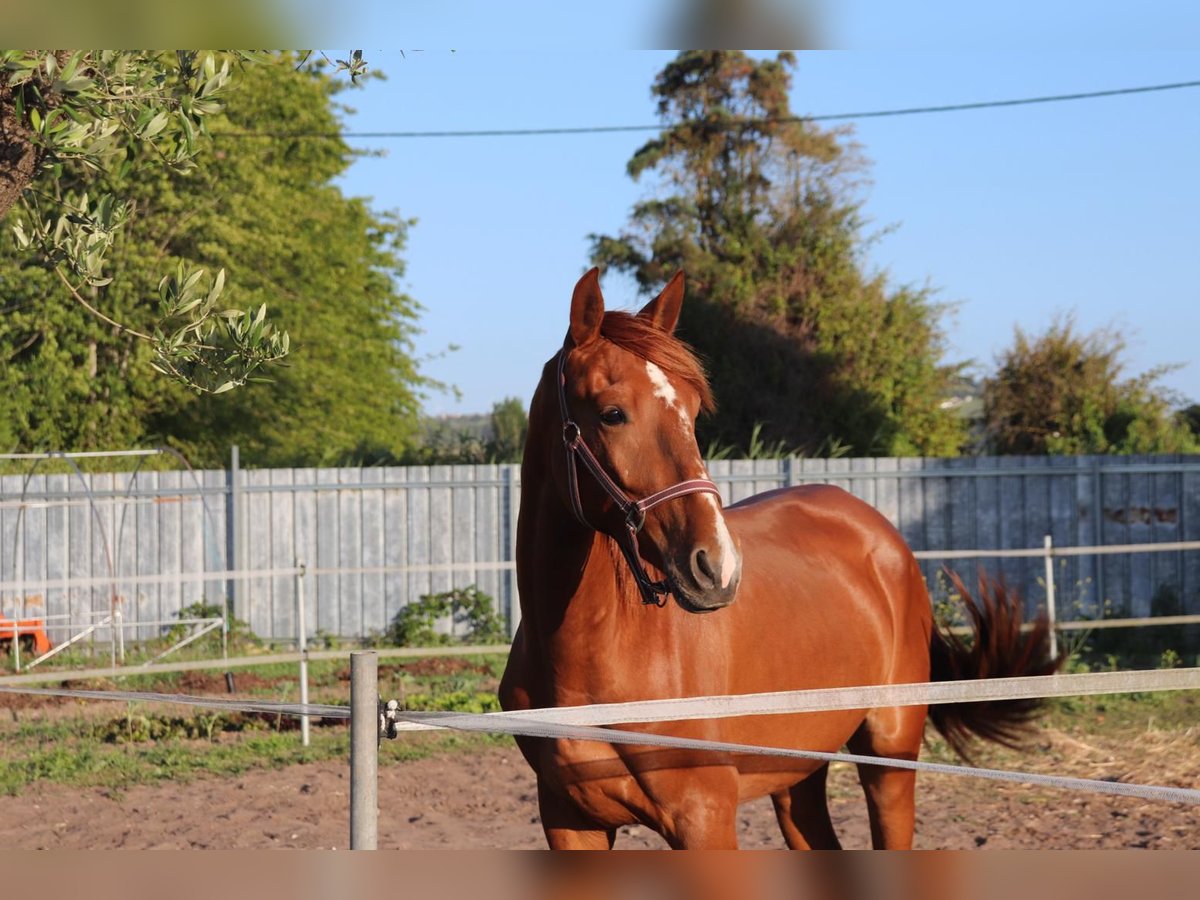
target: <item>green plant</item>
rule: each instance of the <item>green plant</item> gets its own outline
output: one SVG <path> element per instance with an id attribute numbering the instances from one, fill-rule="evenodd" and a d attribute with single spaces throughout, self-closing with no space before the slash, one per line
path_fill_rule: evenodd
<path id="1" fill-rule="evenodd" d="M 337 636 L 322 628 L 318 628 L 314 634 L 308 638 L 308 643 L 309 647 L 317 647 L 327 650 L 336 649 L 339 645 L 339 640 Z M 374 646 L 369 639 L 366 645 Z"/>
<path id="2" fill-rule="evenodd" d="M 420 694 L 406 695 L 404 706 L 407 710 L 460 712 L 471 714 L 478 714 L 500 711 L 499 701 L 494 691 L 484 692 L 459 690 L 438 695 Z"/>
<path id="3" fill-rule="evenodd" d="M 943 567 L 935 573 L 932 585 L 928 587 L 935 623 L 938 628 L 945 630 L 965 626 L 967 622 L 962 606 L 962 596 L 954 587 L 949 577 L 947 568 Z"/>
<path id="4" fill-rule="evenodd" d="M 1093 579 L 1089 576 L 1071 582 L 1069 591 L 1062 587 L 1068 583 L 1068 560 L 1061 558 L 1058 562 L 1058 574 L 1055 578 L 1057 619 L 1061 621 L 1074 621 L 1111 618 L 1113 610 L 1109 600 L 1098 601 L 1089 599 Z M 1058 631 L 1059 652 L 1068 660 L 1068 668 L 1077 665 L 1083 672 L 1095 667 L 1084 662 L 1083 658 L 1090 650 L 1089 642 L 1093 633 L 1093 629 L 1072 629 Z M 1038 577 L 1035 582 L 1045 590 L 1046 583 L 1044 578 Z"/>
<path id="5" fill-rule="evenodd" d="M 1191 453 L 1197 450 L 1197 439 L 1185 422 L 1172 411 L 1173 395 L 1159 382 L 1178 366 L 1162 365 L 1134 378 L 1125 377 L 1128 342 L 1124 331 L 1112 326 L 1081 334 L 1071 313 L 1057 318 L 1042 335 L 1031 335 L 1016 327 L 1012 346 L 1000 354 L 998 370 L 982 382 L 988 444 L 993 453 L 1043 455 L 1161 453 Z"/>
<path id="6" fill-rule="evenodd" d="M 426 646 L 452 643 L 460 640 L 470 643 L 488 644 L 508 642 L 503 620 L 496 613 L 493 598 L 472 586 L 440 593 L 424 595 L 417 601 L 410 603 L 398 611 L 387 631 L 388 642 L 398 646 Z M 441 633 L 436 628 L 438 621 L 450 617 L 451 634 Z"/>
<path id="7" fill-rule="evenodd" d="M 246 622 L 229 615 L 227 627 L 228 631 L 227 638 L 230 647 L 261 647 L 261 641 Z M 180 620 L 223 618 L 226 614 L 225 606 L 204 599 L 180 608 L 177 615 Z M 165 629 L 162 639 L 163 643 L 168 646 L 186 638 L 196 626 L 182 622 Z M 221 635 L 219 630 L 215 630 L 194 643 L 199 647 L 211 649 L 220 645 Z"/>
<path id="8" fill-rule="evenodd" d="M 833 435 L 826 436 L 816 447 L 812 453 L 807 453 L 800 446 L 790 446 L 787 441 L 780 439 L 769 441 L 763 438 L 764 422 L 755 422 L 748 441 L 745 446 L 713 440 L 708 445 L 704 457 L 709 460 L 740 459 L 766 459 L 803 458 L 807 456 L 833 459 L 847 456 L 852 448 Z"/>
<path id="9" fill-rule="evenodd" d="M 1161 654 L 1159 664 L 1159 668 L 1164 669 L 1177 668 L 1182 665 L 1182 658 L 1178 652 L 1170 648 L 1166 648 Z"/>

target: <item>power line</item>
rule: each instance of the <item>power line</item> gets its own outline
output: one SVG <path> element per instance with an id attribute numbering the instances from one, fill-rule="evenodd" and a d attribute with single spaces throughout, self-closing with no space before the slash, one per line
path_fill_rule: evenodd
<path id="1" fill-rule="evenodd" d="M 705 123 L 712 127 L 731 128 L 754 125 L 841 121 L 955 112 L 1096 99 L 1100 98 L 1168 91 L 1200 87 L 1200 80 L 1076 93 L 932 106 L 760 119 L 735 119 L 719 123 Z M 593 134 L 658 131 L 672 126 L 670 122 L 647 125 L 628 125 L 459 130 L 351 132 L 292 132 L 278 131 L 217 133 L 213 137 L 300 139 L 386 139 L 508 137 Z"/>

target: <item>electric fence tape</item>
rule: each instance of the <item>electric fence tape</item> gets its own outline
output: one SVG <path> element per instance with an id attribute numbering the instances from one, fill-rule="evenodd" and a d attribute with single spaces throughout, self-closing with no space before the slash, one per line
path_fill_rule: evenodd
<path id="1" fill-rule="evenodd" d="M 716 752 L 724 754 L 748 754 L 788 758 L 885 766 L 939 774 L 971 776 L 991 780 L 1195 805 L 1200 805 L 1200 790 L 1048 775 L 864 755 L 767 747 L 598 727 L 564 725 L 543 721 L 535 717 L 512 717 L 499 721 L 489 714 L 462 714 L 388 710 L 397 719 L 421 723 L 435 722 L 438 726 L 462 730 L 561 739 L 588 740 L 611 744 L 637 745 Z"/>
<path id="2" fill-rule="evenodd" d="M 405 730 L 446 729 L 682 749 L 876 765 L 945 774 L 1162 801 L 1200 805 L 1200 790 L 1068 777 L 851 754 L 755 746 L 601 727 L 606 725 L 721 718 L 760 714 L 783 714 L 912 705 L 1190 689 L 1200 688 L 1200 668 L 1079 674 L 951 682 L 853 687 L 647 701 L 481 714 L 400 710 L 393 700 L 381 714 L 381 733 L 393 738 Z M 351 717 L 347 706 L 214 698 L 152 692 L 83 690 L 0 686 L 0 693 L 85 699 L 168 703 L 222 710 L 337 719 Z"/>
<path id="3" fill-rule="evenodd" d="M 157 702 L 235 712 L 265 713 L 293 717 L 304 717 L 346 719 L 350 718 L 350 708 L 344 705 L 300 704 L 272 701 L 263 701 L 201 697 L 188 695 L 129 691 L 92 691 L 86 690 L 0 686 L 0 693 L 93 700 L 144 702 Z"/>

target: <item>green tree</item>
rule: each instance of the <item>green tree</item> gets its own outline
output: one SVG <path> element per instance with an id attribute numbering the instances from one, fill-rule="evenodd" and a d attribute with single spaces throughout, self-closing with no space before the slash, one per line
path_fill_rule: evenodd
<path id="1" fill-rule="evenodd" d="M 487 446 L 487 454 L 489 461 L 499 463 L 512 463 L 521 462 L 528 425 L 528 418 L 520 398 L 510 397 L 494 404 L 490 417 L 490 436 Z"/>
<path id="2" fill-rule="evenodd" d="M 636 152 L 627 165 L 630 177 L 657 176 L 657 194 L 633 207 L 629 228 L 617 236 L 592 235 L 594 262 L 632 274 L 644 292 L 656 291 L 677 268 L 686 271 L 689 289 L 679 332 L 706 358 L 718 400 L 718 414 L 698 425 L 701 444 L 744 445 L 753 433 L 766 444 L 793 446 L 810 453 L 846 452 L 899 455 L 954 455 L 964 440 L 963 426 L 942 403 L 957 368 L 941 364 L 946 342 L 939 322 L 943 311 L 925 290 L 889 287 L 884 276 L 865 271 L 863 221 L 854 180 L 865 164 L 845 131 L 826 131 L 793 116 L 787 99 L 796 58 L 789 53 L 757 61 L 740 52 L 687 51 L 668 64 L 653 83 L 665 129 Z"/>
<path id="3" fill-rule="evenodd" d="M 1123 335 L 1114 329 L 1101 329 L 1085 334 L 1078 333 L 1072 315 L 1055 320 L 1043 334 L 1032 336 L 1017 327 L 1012 345 L 999 355 L 996 372 L 984 380 L 983 391 L 986 440 L 989 451 L 999 454 L 1059 455 L 1084 454 L 1183 453 L 1200 451 L 1200 441 L 1188 427 L 1185 418 L 1171 412 L 1171 397 L 1157 383 L 1171 367 L 1160 367 L 1138 377 L 1125 378 L 1123 356 L 1128 346 Z"/>
<path id="4" fill-rule="evenodd" d="M 221 303 L 224 272 L 206 285 L 200 270 L 164 274 L 156 287 L 163 306 L 152 328 L 141 329 L 114 317 L 98 291 L 114 279 L 105 269 L 111 245 L 135 209 L 133 198 L 112 187 L 130 165 L 163 167 L 182 172 L 193 167 L 208 127 L 234 83 L 233 73 L 245 63 L 270 61 L 270 55 L 208 51 L 0 50 L 0 217 L 13 208 L 10 224 L 18 245 L 58 277 L 58 287 L 92 315 L 133 340 L 142 340 L 154 347 L 153 366 L 198 391 L 224 391 L 243 383 L 258 369 L 279 362 L 288 352 L 288 336 L 265 319 L 266 308 L 233 310 Z M 367 68 L 359 50 L 336 63 L 356 80 Z M 73 169 L 74 177 L 63 178 L 66 169 Z"/>
<path id="5" fill-rule="evenodd" d="M 1190 404 L 1178 413 L 1179 420 L 1197 440 L 1200 444 L 1200 404 Z"/>
<path id="6" fill-rule="evenodd" d="M 414 440 L 421 391 L 433 385 L 419 374 L 410 352 L 418 305 L 396 288 L 407 221 L 372 213 L 364 200 L 345 197 L 333 182 L 348 166 L 353 153 L 342 141 L 236 137 L 249 131 L 337 131 L 335 96 L 346 85 L 321 66 L 285 57 L 274 63 L 246 67 L 224 111 L 209 118 L 213 140 L 197 151 L 197 165 L 183 171 L 145 163 L 149 148 L 130 146 L 126 163 L 106 172 L 107 186 L 136 209 L 109 249 L 109 265 L 122 276 L 102 289 L 108 315 L 132 328 L 153 329 L 162 312 L 156 293 L 162 271 L 227 271 L 243 303 L 256 310 L 269 301 L 277 320 L 301 349 L 272 380 L 215 396 L 197 394 L 148 370 L 156 352 L 150 344 L 134 341 L 63 296 L 55 277 L 28 254 L 0 251 L 0 292 L 9 313 L 0 321 L 0 412 L 7 413 L 8 444 L 27 448 L 95 449 L 165 440 L 181 449 L 197 464 L 220 464 L 232 442 L 241 444 L 245 460 L 258 466 L 336 462 L 363 445 L 401 454 Z M 59 181 L 66 192 L 86 185 L 92 174 L 67 161 Z"/>
<path id="7" fill-rule="evenodd" d="M 224 391 L 242 383 L 261 367 L 280 361 L 288 351 L 288 337 L 265 320 L 265 310 L 232 310 L 220 305 L 225 273 L 202 286 L 203 271 L 182 271 L 162 278 L 158 286 L 163 308 L 153 328 L 138 328 L 107 313 L 96 291 L 113 281 L 105 266 L 112 243 L 134 210 L 129 197 L 106 189 L 105 178 L 129 165 L 135 155 L 140 165 L 155 164 L 179 171 L 192 167 L 207 120 L 218 113 L 231 81 L 231 63 L 246 57 L 203 51 L 6 51 L 0 52 L 0 215 L 15 207 L 10 223 L 19 248 L 32 254 L 59 279 L 57 287 L 89 313 L 129 338 L 155 347 L 154 367 L 199 391 Z M 63 178 L 67 165 L 88 177 Z"/>

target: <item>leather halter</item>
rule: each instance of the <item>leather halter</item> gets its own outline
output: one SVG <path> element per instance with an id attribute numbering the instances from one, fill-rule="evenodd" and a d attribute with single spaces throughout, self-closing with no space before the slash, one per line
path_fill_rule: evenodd
<path id="1" fill-rule="evenodd" d="M 568 491 L 574 513 L 579 522 L 592 530 L 600 531 L 585 518 L 580 500 L 576 459 L 580 460 L 616 505 L 624 517 L 625 535 L 614 536 L 638 585 L 644 605 L 664 606 L 672 588 L 669 580 L 651 581 L 637 552 L 637 535 L 644 525 L 646 511 L 664 502 L 695 493 L 708 493 L 721 497 L 718 487 L 709 479 L 692 479 L 678 483 L 638 500 L 631 498 L 609 475 L 583 439 L 579 425 L 571 419 L 567 403 L 565 367 L 568 351 L 565 347 L 559 352 L 558 369 L 558 395 L 563 428 L 562 436 L 566 450 Z"/>

